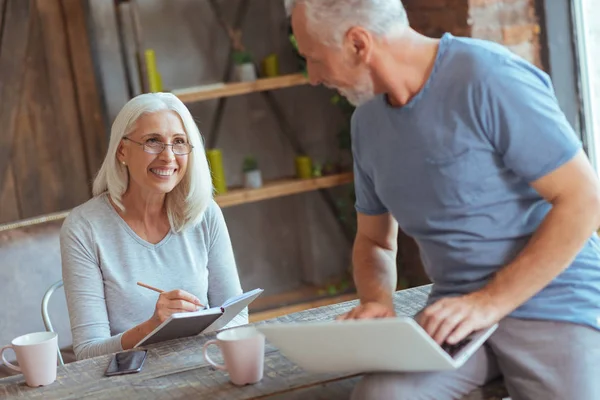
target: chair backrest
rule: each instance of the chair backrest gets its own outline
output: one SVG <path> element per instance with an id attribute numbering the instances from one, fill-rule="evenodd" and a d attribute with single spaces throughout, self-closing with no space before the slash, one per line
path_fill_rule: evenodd
<path id="1" fill-rule="evenodd" d="M 0 225 L 0 305 L 0 345 L 8 344 L 15 338 L 26 333 L 45 331 L 45 327 L 40 315 L 40 304 L 48 288 L 62 278 L 59 235 L 64 217 L 58 214 L 58 218 L 41 218 L 34 220 L 24 221 L 11 225 Z M 58 336 L 60 349 L 64 349 L 73 345 L 64 290 L 55 293 L 48 305 L 48 310 Z M 12 352 L 6 353 L 9 358 L 14 356 Z"/>
<path id="2" fill-rule="evenodd" d="M 42 319 L 46 329 L 49 332 L 55 332 L 53 327 L 48 309 L 48 306 L 51 298 L 55 291 L 63 287 L 63 281 L 61 280 L 52 285 L 46 292 L 42 300 L 41 311 L 42 315 Z M 58 360 L 60 365 L 64 365 L 63 358 L 60 349 L 59 345 L 57 349 L 58 355 Z"/>

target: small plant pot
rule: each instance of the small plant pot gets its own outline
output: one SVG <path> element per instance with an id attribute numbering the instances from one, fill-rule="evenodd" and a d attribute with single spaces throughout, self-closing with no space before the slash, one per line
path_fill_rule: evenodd
<path id="1" fill-rule="evenodd" d="M 249 171 L 244 173 L 244 187 L 249 188 L 258 188 L 262 186 L 262 178 L 261 171 L 259 170 L 252 170 L 254 171 Z"/>
<path id="2" fill-rule="evenodd" d="M 235 65 L 235 70 L 237 79 L 242 82 L 247 81 L 256 81 L 257 77 L 254 65 L 253 63 L 246 63 L 242 64 Z"/>

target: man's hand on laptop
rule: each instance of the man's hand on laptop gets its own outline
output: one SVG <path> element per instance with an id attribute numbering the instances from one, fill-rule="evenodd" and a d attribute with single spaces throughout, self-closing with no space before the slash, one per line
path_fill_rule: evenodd
<path id="1" fill-rule="evenodd" d="M 348 312 L 337 317 L 336 320 L 363 319 L 382 318 L 395 317 L 396 315 L 392 304 L 389 304 L 381 302 L 370 301 L 361 304 Z"/>
<path id="2" fill-rule="evenodd" d="M 486 294 L 482 292 L 475 292 L 470 294 L 457 297 L 452 297 L 441 299 L 423 310 L 416 319 L 419 323 L 439 345 L 446 343 L 450 344 L 456 344 L 473 332 L 487 328 L 498 322 L 504 315 L 494 303 L 492 299 Z"/>

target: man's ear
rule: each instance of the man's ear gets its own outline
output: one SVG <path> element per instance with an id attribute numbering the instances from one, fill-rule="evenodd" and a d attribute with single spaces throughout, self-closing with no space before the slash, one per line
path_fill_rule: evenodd
<path id="1" fill-rule="evenodd" d="M 372 35 L 368 31 L 361 27 L 353 27 L 348 30 L 346 37 L 347 43 L 351 46 L 351 50 L 357 60 L 368 63 L 371 55 L 372 43 Z"/>

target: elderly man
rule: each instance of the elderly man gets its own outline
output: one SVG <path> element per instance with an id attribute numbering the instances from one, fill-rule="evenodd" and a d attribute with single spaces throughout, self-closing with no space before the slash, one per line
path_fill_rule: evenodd
<path id="1" fill-rule="evenodd" d="M 358 107 L 352 117 L 352 131 L 358 227 L 353 253 L 354 277 L 362 304 L 340 318 L 369 318 L 394 317 L 392 297 L 396 282 L 395 261 L 398 225 L 418 242 L 424 266 L 433 284 L 430 302 L 418 318 L 423 327 L 438 343 L 454 344 L 476 330 L 499 323 L 499 329 L 463 367 L 455 371 L 443 372 L 368 375 L 353 392 L 356 399 L 456 399 L 501 374 L 513 399 L 596 399 L 600 397 L 600 241 L 595 232 L 600 224 L 600 185 L 576 136 L 560 110 L 547 74 L 497 44 L 445 34 L 441 39 L 426 38 L 410 28 L 400 0 L 296 0 L 287 3 L 300 53 L 306 58 L 311 83 L 335 88 Z"/>

